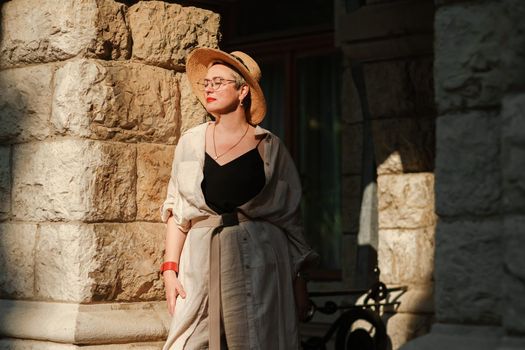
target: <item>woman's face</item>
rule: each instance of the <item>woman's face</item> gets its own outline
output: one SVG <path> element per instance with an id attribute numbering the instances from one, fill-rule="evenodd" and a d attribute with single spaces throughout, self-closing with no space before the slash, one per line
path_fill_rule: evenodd
<path id="1" fill-rule="evenodd" d="M 248 86 L 237 88 L 235 81 L 235 77 L 231 68 L 221 64 L 215 64 L 208 69 L 205 79 L 212 80 L 219 78 L 225 79 L 219 88 L 213 89 L 211 82 L 205 87 L 204 92 L 206 103 L 206 109 L 211 115 L 224 114 L 235 111 L 239 106 L 240 101 L 246 96 L 248 90 Z"/>

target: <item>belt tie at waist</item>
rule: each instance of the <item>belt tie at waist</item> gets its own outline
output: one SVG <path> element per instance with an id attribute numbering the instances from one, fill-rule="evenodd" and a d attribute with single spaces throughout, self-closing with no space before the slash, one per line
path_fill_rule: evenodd
<path id="1" fill-rule="evenodd" d="M 215 215 L 199 218 L 192 220 L 192 228 L 205 227 L 214 227 L 211 238 L 209 276 L 209 300 L 208 304 L 209 312 L 209 350 L 220 350 L 220 311 L 221 307 L 220 288 L 220 241 L 219 234 L 224 227 L 235 226 L 241 222 L 251 220 L 248 217 L 240 212 L 235 212 L 219 215 Z"/>

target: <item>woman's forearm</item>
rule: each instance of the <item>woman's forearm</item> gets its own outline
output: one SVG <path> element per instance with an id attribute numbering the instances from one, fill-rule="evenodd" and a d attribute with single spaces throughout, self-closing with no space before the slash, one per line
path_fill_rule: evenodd
<path id="1" fill-rule="evenodd" d="M 186 237 L 186 233 L 180 230 L 176 224 L 173 216 L 170 216 L 167 221 L 167 227 L 165 243 L 165 249 L 164 260 L 165 262 L 172 261 L 178 264 Z M 173 270 L 167 270 L 162 274 L 166 290 L 166 299 L 169 313 L 172 317 L 175 311 L 176 300 L 179 295 L 183 298 L 185 298 L 186 294 L 182 285 L 178 278 L 177 273 Z"/>
<path id="2" fill-rule="evenodd" d="M 181 230 L 176 224 L 173 216 L 170 216 L 167 221 L 167 228 L 165 242 L 165 248 L 164 261 L 173 261 L 179 263 L 181 253 L 187 234 Z"/>

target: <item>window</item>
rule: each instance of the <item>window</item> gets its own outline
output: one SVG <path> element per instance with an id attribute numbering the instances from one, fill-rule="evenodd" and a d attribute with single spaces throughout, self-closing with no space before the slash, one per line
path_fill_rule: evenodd
<path id="1" fill-rule="evenodd" d="M 302 209 L 305 228 L 307 236 L 321 256 L 321 267 L 331 269 L 340 269 L 341 227 L 341 168 L 340 164 L 341 154 L 340 102 L 340 60 L 338 55 L 329 54 L 301 57 L 297 59 L 297 121 L 296 147 L 298 155 L 297 162 L 303 185 L 303 198 Z"/>
<path id="2" fill-rule="evenodd" d="M 276 43 L 267 43 L 268 47 L 244 48 L 240 49 L 251 55 L 260 65 L 262 73 L 261 86 L 267 99 L 268 111 L 265 119 L 261 125 L 278 135 L 285 143 L 296 163 L 303 187 L 302 213 L 306 239 L 321 256 L 321 263 L 318 271 L 312 271 L 312 278 L 334 280 L 340 279 L 341 261 L 341 163 L 340 92 L 342 72 L 342 55 L 330 45 L 332 41 L 325 37 L 303 37 L 297 42 L 284 44 Z"/>

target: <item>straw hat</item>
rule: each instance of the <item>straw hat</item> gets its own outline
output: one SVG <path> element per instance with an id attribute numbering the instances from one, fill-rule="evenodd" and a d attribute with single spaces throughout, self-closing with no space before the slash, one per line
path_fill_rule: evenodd
<path id="1" fill-rule="evenodd" d="M 222 61 L 229 65 L 233 66 L 244 78 L 250 89 L 251 104 L 249 110 L 246 111 L 248 121 L 253 125 L 257 125 L 263 120 L 266 113 L 266 103 L 259 81 L 261 77 L 261 72 L 257 63 L 248 55 L 239 51 L 234 51 L 229 54 L 220 50 L 211 48 L 198 48 L 189 53 L 186 63 L 186 71 L 194 93 L 199 99 L 203 105 L 206 105 L 204 92 L 199 87 L 198 82 L 202 81 L 207 73 L 209 65 L 214 61 Z"/>

